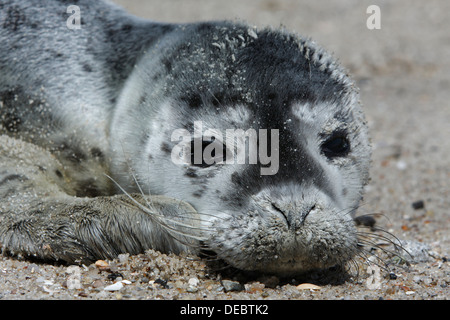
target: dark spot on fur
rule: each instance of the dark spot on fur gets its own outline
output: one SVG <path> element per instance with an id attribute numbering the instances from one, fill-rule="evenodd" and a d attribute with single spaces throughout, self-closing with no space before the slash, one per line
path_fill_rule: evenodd
<path id="1" fill-rule="evenodd" d="M 133 26 L 129 24 L 124 24 L 122 27 L 122 31 L 127 32 L 131 31 L 133 28 Z"/>
<path id="2" fill-rule="evenodd" d="M 202 98 L 199 94 L 195 93 L 192 93 L 181 97 L 180 100 L 186 103 L 191 108 L 195 109 L 199 108 L 202 104 Z"/>
<path id="3" fill-rule="evenodd" d="M 267 100 L 269 100 L 269 102 L 275 101 L 276 100 L 278 96 L 276 92 L 269 92 L 267 95 Z"/>
<path id="4" fill-rule="evenodd" d="M 105 30 L 107 34 L 108 38 L 112 38 L 114 35 L 116 31 L 115 29 L 109 28 L 110 29 L 106 28 L 105 29 Z"/>
<path id="5" fill-rule="evenodd" d="M 91 72 L 93 71 L 91 66 L 87 63 L 85 63 L 84 65 L 83 63 L 82 69 L 83 67 L 83 71 L 87 72 Z"/>
<path id="6" fill-rule="evenodd" d="M 12 6 L 10 7 L 9 7 L 6 13 L 6 17 L 3 23 L 3 28 L 12 30 L 13 31 L 17 31 L 21 25 L 23 25 L 26 21 L 26 17 L 22 12 L 18 6 Z"/>
<path id="7" fill-rule="evenodd" d="M 14 134 L 18 132 L 23 132 L 36 134 L 40 134 L 44 132 L 45 128 L 51 128 L 56 124 L 56 120 L 54 119 L 52 114 L 48 111 L 43 117 L 43 107 L 46 104 L 37 96 L 31 95 L 19 86 L 4 91 L 0 91 L 0 103 L 1 107 L 0 116 L 0 131 L 7 131 Z"/>
<path id="8" fill-rule="evenodd" d="M 94 147 L 89 151 L 91 151 L 91 155 L 94 157 L 99 158 L 104 158 L 104 154 L 103 153 L 100 149 L 101 148 Z"/>
<path id="9" fill-rule="evenodd" d="M 171 61 L 167 58 L 166 58 L 162 60 L 162 64 L 163 63 L 165 67 L 167 72 L 170 73 L 172 70 L 172 65 Z"/>
<path id="10" fill-rule="evenodd" d="M 19 131 L 19 127 L 22 121 L 14 112 L 15 107 L 17 103 L 17 99 L 18 95 L 16 94 L 14 90 L 7 90 L 0 93 L 0 100 L 6 109 L 12 111 L 7 112 L 1 116 L 0 122 L 3 128 L 10 132 L 14 133 Z"/>
<path id="11" fill-rule="evenodd" d="M 17 133 L 19 130 L 20 125 L 22 121 L 21 120 L 17 115 L 11 113 L 7 113 L 2 116 L 1 121 L 2 127 L 6 129 L 8 132 L 13 133 Z"/>
<path id="12" fill-rule="evenodd" d="M 193 130 L 193 123 L 189 122 L 188 123 L 184 123 L 182 126 L 183 129 L 185 129 L 190 132 Z"/>
<path id="13" fill-rule="evenodd" d="M 39 171 L 43 172 L 47 172 L 47 169 L 39 165 L 38 166 Z"/>
<path id="14" fill-rule="evenodd" d="M 96 197 L 102 195 L 102 194 L 97 187 L 95 183 L 95 180 L 91 178 L 80 182 L 76 191 L 76 195 L 80 197 Z"/>
<path id="15" fill-rule="evenodd" d="M 62 156 L 66 158 L 68 160 L 73 163 L 79 163 L 86 159 L 86 155 L 80 150 L 78 146 L 70 146 L 68 143 L 64 142 L 63 143 L 55 148 L 55 150 L 61 152 Z"/>
<path id="16" fill-rule="evenodd" d="M 63 175 L 59 170 L 55 170 L 55 173 L 57 177 L 61 179 L 62 177 L 63 179 Z"/>
<path id="17" fill-rule="evenodd" d="M 158 72 L 156 73 L 152 76 L 152 80 L 155 82 L 159 81 L 161 79 L 162 75 L 162 74 Z"/>
<path id="18" fill-rule="evenodd" d="M 201 198 L 204 192 L 204 190 L 198 190 L 193 193 L 192 194 L 193 196 L 197 198 Z"/>
<path id="19" fill-rule="evenodd" d="M 167 143 L 163 143 L 161 146 L 161 151 L 162 151 L 167 154 L 170 154 L 172 151 L 169 144 Z"/>
<path id="20" fill-rule="evenodd" d="M 231 180 L 234 184 L 239 185 L 241 185 L 241 179 L 238 173 L 236 172 L 234 172 L 231 176 Z"/>
<path id="21" fill-rule="evenodd" d="M 196 172 L 197 171 L 191 168 L 188 168 L 185 173 L 185 176 L 192 178 L 197 178 L 198 176 Z"/>
<path id="22" fill-rule="evenodd" d="M 139 141 L 140 145 L 146 145 L 148 140 L 150 136 L 148 132 L 143 131 L 140 135 L 139 137 Z"/>
<path id="23" fill-rule="evenodd" d="M 144 94 L 140 97 L 139 102 L 139 104 L 144 104 L 146 100 L 146 95 Z"/>

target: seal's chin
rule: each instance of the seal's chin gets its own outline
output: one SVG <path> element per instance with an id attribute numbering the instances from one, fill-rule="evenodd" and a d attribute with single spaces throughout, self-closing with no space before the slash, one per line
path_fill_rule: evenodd
<path id="1" fill-rule="evenodd" d="M 344 264 L 356 254 L 357 242 L 356 231 L 353 220 L 349 214 L 344 215 L 332 210 L 320 210 L 308 215 L 301 227 L 296 230 L 289 229 L 284 221 L 275 215 L 268 217 L 256 213 L 244 215 L 232 214 L 225 220 L 221 219 L 215 233 L 210 236 L 208 245 L 219 257 L 232 266 L 243 270 L 282 275 L 299 274 L 315 269 L 321 269 Z"/>

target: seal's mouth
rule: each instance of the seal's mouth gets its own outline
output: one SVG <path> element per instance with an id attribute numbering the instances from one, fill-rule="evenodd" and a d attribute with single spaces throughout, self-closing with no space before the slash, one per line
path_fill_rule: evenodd
<path id="1" fill-rule="evenodd" d="M 214 223 L 216 231 L 210 235 L 207 244 L 210 249 L 217 254 L 217 257 L 234 267 L 243 270 L 286 275 L 302 273 L 315 269 L 321 269 L 344 264 L 353 257 L 357 249 L 357 238 L 355 225 L 350 215 L 339 214 L 336 210 L 327 210 L 314 206 L 294 228 L 284 211 L 269 215 L 259 212 L 252 212 L 245 215 L 236 213 Z"/>

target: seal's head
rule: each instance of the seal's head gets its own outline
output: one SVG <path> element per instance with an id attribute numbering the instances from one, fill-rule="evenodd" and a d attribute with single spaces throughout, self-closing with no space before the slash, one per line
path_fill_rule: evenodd
<path id="1" fill-rule="evenodd" d="M 346 74 L 329 55 L 313 42 L 283 31 L 259 30 L 246 26 L 227 23 L 205 23 L 180 27 L 149 50 L 137 66 L 124 90 L 126 98 L 120 101 L 111 132 L 116 151 L 125 156 L 113 163 L 113 171 L 124 174 L 115 178 L 132 192 L 134 183 L 128 168 L 132 168 L 144 190 L 177 198 L 191 203 L 201 215 L 201 229 L 196 231 L 204 239 L 204 243 L 221 258 L 237 268 L 287 274 L 344 263 L 357 251 L 357 239 L 353 216 L 368 178 L 370 151 L 366 124 L 359 104 L 357 90 Z M 114 139 L 114 132 L 120 132 L 121 139 Z"/>

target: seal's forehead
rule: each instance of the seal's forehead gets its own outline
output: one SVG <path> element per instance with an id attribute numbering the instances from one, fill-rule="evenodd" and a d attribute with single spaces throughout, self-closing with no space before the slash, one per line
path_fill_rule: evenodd
<path id="1" fill-rule="evenodd" d="M 204 129 L 216 128 L 221 130 L 230 129 L 248 129 L 255 118 L 254 111 L 247 105 L 243 103 L 231 103 L 229 104 L 221 105 L 213 110 L 206 107 L 201 109 L 191 110 L 190 115 L 185 115 L 180 121 L 186 124 L 185 127 L 188 128 L 195 122 L 201 122 Z"/>
<path id="2" fill-rule="evenodd" d="M 252 116 L 252 111 L 244 104 L 236 104 L 220 111 L 220 116 L 225 120 L 231 124 L 238 125 L 243 125 L 248 123 Z"/>
<path id="3" fill-rule="evenodd" d="M 344 104 L 335 102 L 322 101 L 318 103 L 312 103 L 308 102 L 304 103 L 296 103 L 292 104 L 291 109 L 292 114 L 295 118 L 303 123 L 312 125 L 322 123 L 337 122 L 335 123 L 343 122 L 347 118 L 350 111 L 350 108 Z"/>
<path id="4" fill-rule="evenodd" d="M 190 114 L 180 118 L 180 122 L 184 128 L 191 132 L 194 128 L 198 132 L 200 130 L 208 130 L 213 131 L 217 130 L 224 134 L 225 134 L 226 130 L 233 129 L 241 129 L 245 131 L 254 126 L 255 112 L 247 105 L 243 103 L 232 103 L 228 104 L 222 104 L 219 106 L 212 108 L 209 106 L 194 110 L 190 110 Z"/>

